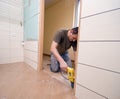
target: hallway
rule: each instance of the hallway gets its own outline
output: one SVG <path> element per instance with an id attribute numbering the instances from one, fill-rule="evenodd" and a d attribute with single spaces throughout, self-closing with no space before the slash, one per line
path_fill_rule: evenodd
<path id="1" fill-rule="evenodd" d="M 28 65 L 24 63 L 10 63 L 12 64 L 8 64 L 0 65 L 0 99 L 75 99 L 74 95 L 73 90 L 67 81 L 65 81 L 64 77 L 63 79 L 59 73 L 55 74 L 50 72 L 48 68 L 50 67 L 46 66 L 44 69 L 44 70 L 39 73 L 37 72 Z M 45 64 L 44 62 L 43 64 Z"/>

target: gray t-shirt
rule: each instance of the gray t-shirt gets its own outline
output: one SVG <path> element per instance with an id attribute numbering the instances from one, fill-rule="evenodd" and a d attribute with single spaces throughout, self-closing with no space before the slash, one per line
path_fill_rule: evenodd
<path id="1" fill-rule="evenodd" d="M 60 54 L 64 54 L 72 45 L 74 51 L 76 51 L 77 43 L 77 41 L 74 42 L 69 40 L 68 35 L 67 37 L 68 30 L 61 30 L 57 31 L 55 35 L 53 40 L 57 43 L 58 43 L 58 45 L 57 49 Z"/>

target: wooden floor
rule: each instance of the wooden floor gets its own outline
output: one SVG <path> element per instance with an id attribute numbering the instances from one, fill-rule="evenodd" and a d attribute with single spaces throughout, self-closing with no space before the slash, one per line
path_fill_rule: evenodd
<path id="1" fill-rule="evenodd" d="M 44 70 L 38 73 L 38 72 L 33 69 L 28 65 L 24 63 L 15 63 L 0 65 L 0 99 L 75 99 L 73 90 L 70 85 L 69 82 L 64 79 L 60 74 L 61 73 L 54 73 L 50 72 L 48 62 L 49 64 L 49 60 L 44 60 L 43 64 L 44 66 Z M 45 57 L 44 59 L 46 59 Z"/>

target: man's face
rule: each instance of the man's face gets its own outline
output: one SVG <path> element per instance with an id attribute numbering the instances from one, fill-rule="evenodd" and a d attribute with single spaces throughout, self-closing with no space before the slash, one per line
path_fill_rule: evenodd
<path id="1" fill-rule="evenodd" d="M 69 38 L 69 40 L 74 42 L 75 41 L 77 40 L 78 34 L 73 34 L 73 30 L 70 30 L 69 33 L 70 33 Z"/>

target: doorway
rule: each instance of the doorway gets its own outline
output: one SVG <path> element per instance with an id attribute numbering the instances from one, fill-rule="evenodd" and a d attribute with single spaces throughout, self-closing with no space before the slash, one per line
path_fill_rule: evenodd
<path id="1" fill-rule="evenodd" d="M 73 21 L 74 17 L 73 12 L 74 14 L 74 0 L 72 1 L 70 1 L 70 3 L 66 0 L 57 0 L 44 7 L 45 8 L 44 11 L 44 31 L 43 48 L 43 56 L 42 54 L 43 58 L 42 64 L 43 68 L 42 66 L 43 71 L 44 71 L 50 75 L 64 84 L 69 85 L 67 86 L 71 85 L 69 84 L 70 82 L 64 78 L 61 74 L 62 73 L 52 73 L 50 70 L 50 48 L 54 34 L 57 30 L 62 29 L 68 29 L 72 27 L 73 25 Z M 73 52 L 71 49 L 71 53 Z M 46 0 L 45 0 L 45 4 L 46 2 Z M 66 75 L 67 77 L 67 74 Z"/>
<path id="2" fill-rule="evenodd" d="M 60 29 L 66 29 L 66 28 L 68 29 L 72 27 L 73 25 L 74 17 L 73 12 L 74 14 L 75 0 L 70 1 L 66 0 L 55 0 L 55 1 L 46 6 L 44 12 L 45 10 L 44 15 L 44 34 L 43 49 L 43 55 L 46 56 L 50 57 L 50 48 L 53 37 L 55 32 Z M 73 54 L 71 54 L 71 57 L 73 57 Z M 45 4 L 47 1 L 48 0 L 45 0 Z M 69 52 L 72 53 L 72 50 Z"/>
<path id="3" fill-rule="evenodd" d="M 70 28 L 77 25 L 78 27 L 78 21 L 79 21 L 77 16 L 79 15 L 78 11 L 79 7 L 78 8 L 80 0 L 72 0 L 70 3 L 69 0 L 47 0 L 43 1 L 45 0 L 39 0 L 41 1 L 40 6 L 40 11 L 42 14 L 42 16 L 40 16 L 40 31 L 39 38 L 40 36 L 39 43 L 39 56 L 38 60 L 39 64 L 38 66 L 38 70 L 42 70 L 43 68 L 43 57 L 44 55 L 50 57 L 50 46 L 55 32 L 60 29 L 63 28 Z M 72 57 L 74 57 L 71 49 L 70 48 L 70 54 L 71 52 L 70 58 L 71 56 L 73 60 L 74 58 Z M 49 1 L 49 3 L 47 2 Z"/>
<path id="4" fill-rule="evenodd" d="M 54 0 L 57 1 L 53 3 L 46 7 L 45 4 L 47 0 L 42 0 L 41 5 L 42 5 L 42 9 L 41 7 L 43 14 L 41 18 L 40 16 L 40 23 L 41 21 L 43 26 L 40 26 L 40 30 L 41 30 L 42 28 L 42 32 L 40 31 L 40 35 L 39 48 L 39 69 L 42 70 L 46 71 L 50 73 L 49 65 L 50 63 L 50 47 L 54 34 L 58 29 L 65 28 L 70 28 L 74 26 L 73 23 L 74 25 L 75 18 L 74 20 L 75 7 L 76 1 L 74 0 L 68 1 L 70 0 Z M 73 57 L 72 54 L 71 57 Z M 44 8 L 43 6 L 44 3 Z"/>

